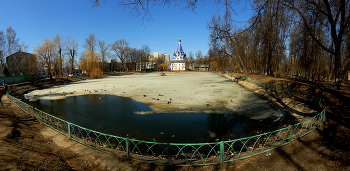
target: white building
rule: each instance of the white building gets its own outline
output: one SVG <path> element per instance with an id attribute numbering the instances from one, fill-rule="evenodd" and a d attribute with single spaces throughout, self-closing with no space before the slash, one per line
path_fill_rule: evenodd
<path id="1" fill-rule="evenodd" d="M 156 61 L 157 59 L 161 59 L 166 63 L 170 61 L 170 54 L 165 54 L 167 53 L 163 54 L 159 54 L 159 52 L 153 52 L 152 54 L 148 55 L 148 59 L 151 61 Z"/>
<path id="2" fill-rule="evenodd" d="M 150 54 L 151 58 L 152 62 L 153 61 L 159 58 L 159 52 L 152 52 L 154 53 Z"/>
<path id="3" fill-rule="evenodd" d="M 163 54 L 164 55 L 164 59 L 165 63 L 171 62 L 170 61 L 170 54 L 165 54 L 167 53 Z"/>
<path id="4" fill-rule="evenodd" d="M 157 65 L 160 65 L 162 63 L 166 63 L 170 62 L 170 54 L 159 54 L 159 52 L 154 52 L 151 54 L 147 55 L 147 60 L 149 61 L 141 61 L 137 62 L 136 67 L 136 71 L 150 71 L 155 70 L 157 69 Z"/>
<path id="5" fill-rule="evenodd" d="M 181 44 L 181 40 L 179 37 L 179 44 L 176 52 L 174 52 L 170 66 L 170 69 L 173 70 L 186 70 L 186 65 L 187 63 L 186 58 L 186 54 L 183 50 Z"/>

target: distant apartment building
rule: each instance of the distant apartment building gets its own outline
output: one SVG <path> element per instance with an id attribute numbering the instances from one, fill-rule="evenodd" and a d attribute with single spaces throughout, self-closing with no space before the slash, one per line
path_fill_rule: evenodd
<path id="1" fill-rule="evenodd" d="M 159 52 L 153 52 L 153 53 L 148 55 L 148 59 L 149 61 L 153 61 L 156 62 L 158 60 L 160 62 L 166 63 L 170 61 L 170 54 L 164 53 L 166 54 L 159 54 Z"/>
<path id="2" fill-rule="evenodd" d="M 153 52 L 153 53 L 149 55 L 149 59 L 152 61 L 154 61 L 158 59 L 159 57 L 159 52 Z"/>
<path id="3" fill-rule="evenodd" d="M 19 75 L 24 74 L 22 75 L 32 74 L 36 74 L 37 72 L 37 64 L 35 55 L 30 53 L 22 52 L 17 52 L 13 54 L 6 57 L 6 66 L 10 74 Z"/>
<path id="4" fill-rule="evenodd" d="M 170 62 L 170 54 L 161 54 L 165 56 L 163 56 L 164 60 L 164 63 L 166 63 Z"/>
<path id="5" fill-rule="evenodd" d="M 157 66 L 163 63 L 166 63 L 170 62 L 170 54 L 159 54 L 159 52 L 153 52 L 153 53 L 148 55 L 147 57 L 147 61 L 140 61 L 136 63 L 136 71 L 153 71 L 158 69 Z"/>

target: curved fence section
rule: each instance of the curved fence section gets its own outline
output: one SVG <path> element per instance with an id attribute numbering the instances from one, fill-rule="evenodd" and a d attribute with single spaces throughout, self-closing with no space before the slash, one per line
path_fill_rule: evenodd
<path id="1" fill-rule="evenodd" d="M 183 143 L 169 143 L 153 142 L 120 137 L 103 133 L 88 129 L 61 119 L 44 112 L 31 106 L 12 96 L 7 91 L 7 96 L 9 100 L 30 115 L 48 126 L 73 140 L 92 148 L 116 155 L 125 155 L 127 158 L 143 162 L 161 165 L 194 166 L 201 165 L 221 164 L 223 163 L 246 158 L 266 152 L 287 144 L 296 139 L 309 133 L 318 127 L 325 119 L 326 110 L 324 102 L 319 98 L 318 105 L 323 108 L 322 112 L 311 118 L 291 126 L 281 129 L 249 137 L 226 141 L 207 143 L 195 143 L 191 144 Z M 237 76 L 229 74 L 234 77 L 248 80 L 259 85 L 295 96 L 303 98 L 312 97 L 306 93 L 299 92 L 283 87 L 247 78 Z"/>
<path id="2" fill-rule="evenodd" d="M 6 76 L 0 77 L 0 80 L 4 80 L 6 84 L 10 85 L 13 84 L 14 84 L 30 81 L 32 77 L 33 78 L 35 79 L 36 78 L 36 74 L 33 74 L 29 75 L 22 75 L 10 76 L 4 77 Z"/>

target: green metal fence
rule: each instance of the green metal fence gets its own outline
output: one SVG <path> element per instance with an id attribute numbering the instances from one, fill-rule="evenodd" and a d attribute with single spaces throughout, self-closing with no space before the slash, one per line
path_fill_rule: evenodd
<path id="1" fill-rule="evenodd" d="M 31 77 L 35 77 L 32 75 L 18 75 L 14 76 L 0 77 L 1 82 L 3 80 L 5 80 L 6 84 L 8 84 L 9 85 L 23 82 L 30 81 Z"/>
<path id="2" fill-rule="evenodd" d="M 125 155 L 127 158 L 143 162 L 161 165 L 194 166 L 201 165 L 221 164 L 223 163 L 246 158 L 266 152 L 287 144 L 294 140 L 299 138 L 309 133 L 318 127 L 325 119 L 326 110 L 324 102 L 319 97 L 318 105 L 323 108 L 322 112 L 311 118 L 296 124 L 284 128 L 269 132 L 249 137 L 226 141 L 207 143 L 195 143 L 191 144 L 183 143 L 169 143 L 153 142 L 120 137 L 103 133 L 88 129 L 61 119 L 44 112 L 31 106 L 12 96 L 7 91 L 7 96 L 9 100 L 30 115 L 51 128 L 59 132 L 73 140 L 92 148 L 116 155 Z M 237 76 L 229 74 L 237 78 L 245 79 L 265 87 L 279 91 L 302 98 L 312 97 L 310 95 L 280 86 L 251 79 Z"/>

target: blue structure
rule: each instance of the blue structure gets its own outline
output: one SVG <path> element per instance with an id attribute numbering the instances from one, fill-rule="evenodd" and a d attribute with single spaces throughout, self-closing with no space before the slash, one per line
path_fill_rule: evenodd
<path id="1" fill-rule="evenodd" d="M 176 52 L 174 52 L 172 59 L 173 60 L 186 60 L 186 54 L 183 50 L 181 44 L 181 40 L 179 37 L 179 44 Z"/>
<path id="2" fill-rule="evenodd" d="M 170 66 L 170 69 L 173 70 L 184 71 L 187 67 L 186 54 L 183 50 L 181 44 L 181 40 L 179 37 L 179 44 L 176 52 L 174 52 Z"/>

